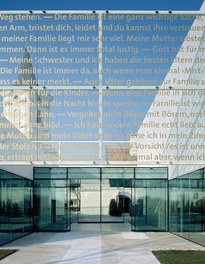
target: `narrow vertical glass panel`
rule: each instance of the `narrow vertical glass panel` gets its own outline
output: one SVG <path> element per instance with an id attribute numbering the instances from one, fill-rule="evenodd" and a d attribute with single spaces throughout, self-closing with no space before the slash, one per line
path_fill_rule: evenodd
<path id="1" fill-rule="evenodd" d="M 68 168 L 68 178 L 71 179 L 76 179 L 74 178 L 83 179 L 89 179 L 100 178 L 100 168 Z"/>
<path id="2" fill-rule="evenodd" d="M 12 230 L 12 234 L 14 240 L 22 235 L 20 234 L 24 232 L 24 188 L 24 179 L 17 176 L 13 176 L 12 183 L 12 207 L 11 214 Z"/>
<path id="3" fill-rule="evenodd" d="M 69 196 L 67 182 L 66 180 L 35 180 L 35 199 L 34 201 L 36 205 L 35 216 L 35 226 L 36 230 L 59 231 L 65 231 L 70 230 L 70 226 L 68 221 L 69 207 L 68 203 L 69 199 Z"/>
<path id="4" fill-rule="evenodd" d="M 34 179 L 53 179 L 51 178 L 55 179 L 59 178 L 60 179 L 66 179 L 67 177 L 67 169 L 65 168 L 53 168 L 45 167 L 47 168 L 40 167 L 38 168 L 34 168 Z"/>
<path id="5" fill-rule="evenodd" d="M 51 201 L 50 192 L 50 180 L 34 180 L 34 205 L 35 203 L 34 218 L 35 220 L 34 225 L 36 230 L 40 230 L 48 226 L 50 222 L 51 214 L 51 210 L 50 199 Z"/>
<path id="6" fill-rule="evenodd" d="M 190 177 L 189 194 L 189 212 L 191 221 L 190 224 L 190 228 L 189 226 L 190 231 L 194 232 L 198 231 L 198 232 L 202 231 L 203 221 L 203 215 L 202 211 L 203 205 L 203 191 L 201 187 L 202 183 L 202 179 L 196 179 L 196 175 L 192 175 L 191 173 Z"/>
<path id="7" fill-rule="evenodd" d="M 169 231 L 174 232 L 175 232 L 179 231 L 180 217 L 179 199 L 178 194 L 178 186 L 179 182 L 178 179 L 174 179 L 169 182 Z"/>
<path id="8" fill-rule="evenodd" d="M 143 186 L 140 186 L 139 181 L 135 182 L 134 196 L 134 200 L 132 203 L 132 213 L 134 220 L 134 230 L 136 231 L 143 230 L 147 230 L 147 220 L 146 222 L 147 216 L 147 207 L 146 192 L 146 188 L 143 188 Z"/>
<path id="9" fill-rule="evenodd" d="M 33 182 L 31 180 L 25 179 L 24 180 L 24 224 L 24 231 L 27 232 L 32 232 L 33 230 Z"/>
<path id="10" fill-rule="evenodd" d="M 81 197 L 80 186 L 81 188 L 80 179 L 71 179 L 70 181 L 69 179 L 70 189 L 69 207 L 70 213 L 70 218 L 71 224 L 77 223 L 78 221 L 78 212 L 80 211 Z"/>
<path id="11" fill-rule="evenodd" d="M 135 178 L 142 178 L 140 179 L 148 178 L 152 178 L 150 179 L 156 178 L 160 178 L 158 179 L 162 178 L 167 179 L 168 175 L 167 168 L 159 168 L 150 167 L 146 168 L 135 168 Z"/>
<path id="12" fill-rule="evenodd" d="M 135 180 L 135 184 L 134 197 L 133 201 L 132 206 L 133 213 L 135 217 L 134 221 L 135 227 L 135 231 L 139 230 L 146 231 L 158 231 L 167 230 L 167 180 L 155 180 L 147 179 L 145 180 Z"/>
<path id="13" fill-rule="evenodd" d="M 81 179 L 80 184 L 80 210 L 78 213 L 78 222 L 83 222 L 87 223 L 92 222 L 100 222 L 100 182 L 99 180 L 91 179 Z"/>

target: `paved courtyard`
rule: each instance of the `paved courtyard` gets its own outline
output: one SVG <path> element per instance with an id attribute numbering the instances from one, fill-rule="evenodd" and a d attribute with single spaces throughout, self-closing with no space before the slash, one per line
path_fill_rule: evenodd
<path id="1" fill-rule="evenodd" d="M 3 248 L 11 248 L 18 249 L 19 251 L 0 261 L 0 263 L 11 264 L 84 264 L 126 264 L 155 264 L 159 263 L 151 251 L 155 249 L 181 249 L 204 250 L 205 248 L 201 246 L 188 241 L 169 233 L 157 233 L 149 232 L 145 233 L 141 232 L 112 232 L 79 232 L 55 233 L 34 233 L 4 246 Z"/>

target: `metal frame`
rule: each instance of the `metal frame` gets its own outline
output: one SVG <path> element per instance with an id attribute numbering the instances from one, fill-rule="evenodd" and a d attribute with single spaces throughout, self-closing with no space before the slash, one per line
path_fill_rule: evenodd
<path id="1" fill-rule="evenodd" d="M 100 191 L 99 200 L 99 210 L 99 221 L 79 221 L 77 213 L 77 224 L 81 223 L 86 224 L 90 224 L 94 223 L 99 224 L 107 224 L 105 223 L 113 224 L 124 223 L 124 215 L 122 215 L 122 220 L 120 221 L 105 221 L 103 220 L 102 209 L 102 203 L 103 181 L 104 179 L 109 180 L 109 178 L 103 178 L 103 174 L 101 166 L 99 169 L 99 178 L 69 178 L 69 168 L 72 168 L 67 166 L 66 171 L 66 177 L 62 179 L 67 181 L 67 183 L 72 180 L 97 180 L 99 185 L 99 193 Z M 167 189 L 166 194 L 165 208 L 165 214 L 166 222 L 165 220 L 166 230 L 157 230 L 153 229 L 147 230 L 142 229 L 138 230 L 136 228 L 137 222 L 135 208 L 134 210 L 134 214 L 130 216 L 130 231 L 139 232 L 143 231 L 160 232 L 162 231 L 167 232 L 168 230 L 168 211 L 169 209 L 167 205 L 168 199 L 168 169 L 166 166 L 166 170 L 167 174 L 165 178 L 156 178 L 153 180 L 165 180 L 167 183 L 165 188 Z M 124 179 L 128 179 L 132 182 L 130 187 L 131 195 L 131 200 L 135 199 L 135 188 L 137 188 L 136 181 L 139 180 L 143 179 L 148 181 L 152 178 L 136 178 L 136 167 L 132 166 L 133 172 L 132 178 L 122 178 L 124 181 Z M 58 231 L 51 229 L 49 229 L 49 231 L 56 232 L 61 232 L 72 231 L 72 225 L 71 221 L 69 222 L 68 223 L 68 230 L 64 230 Z M 38 181 L 45 180 L 50 180 L 52 179 L 44 178 L 35 178 L 34 176 L 34 180 Z M 36 229 L 35 224 L 34 226 L 34 231 L 36 232 L 40 232 L 45 231 L 47 230 Z M 72 212 L 70 209 L 69 212 L 68 219 L 71 220 L 72 214 L 71 216 Z M 70 199 L 71 195 L 71 191 L 69 191 L 69 194 L 68 199 Z M 34 181 L 33 188 L 33 192 L 35 189 L 35 183 Z M 60 178 L 53 178 L 53 180 L 60 180 Z M 127 168 L 122 166 L 118 166 L 118 168 Z M 68 184 L 66 189 L 70 188 L 70 185 Z M 114 169 L 116 167 L 110 167 Z M 147 193 L 146 195 L 146 200 L 147 198 Z M 156 168 L 160 168 L 159 166 Z M 142 168 L 146 168 L 148 167 L 144 167 Z M 146 190 L 147 192 L 147 188 L 145 188 Z M 35 210 L 34 208 L 33 213 Z M 40 167 L 35 167 L 38 168 Z M 91 167 L 94 168 L 96 167 Z"/>
<path id="2" fill-rule="evenodd" d="M 52 161 L 46 161 L 40 162 L 36 161 L 26 162 L 20 162 L 8 161 L 4 162 L 0 161 L 0 165 L 11 165 L 9 164 L 18 165 L 22 165 L 24 164 L 29 165 L 34 164 L 38 165 L 47 166 L 52 165 L 62 167 L 68 166 L 70 163 L 75 166 L 76 165 L 85 165 L 89 166 L 93 164 L 97 166 L 105 166 L 114 165 L 119 166 L 119 164 L 123 164 L 127 166 L 131 166 L 136 165 L 137 161 L 134 162 L 130 161 L 102 161 L 102 151 L 103 143 L 108 143 L 108 141 L 103 141 L 102 137 L 103 133 L 102 129 L 103 123 L 102 118 L 103 106 L 102 108 L 103 96 L 103 91 L 108 88 L 103 85 L 102 78 L 102 47 L 103 43 L 102 41 L 103 29 L 102 31 L 103 16 L 112 15 L 144 15 L 148 14 L 157 15 L 168 15 L 166 16 L 175 15 L 187 15 L 196 16 L 205 15 L 205 12 L 201 11 L 176 11 L 166 10 L 168 11 L 160 10 L 147 11 L 145 10 L 139 11 L 135 10 L 131 11 L 125 10 L 78 10 L 29 10 L 25 11 L 0 11 L 0 14 L 11 15 L 16 15 L 14 14 L 31 16 L 34 15 L 41 15 L 45 17 L 49 15 L 53 15 L 49 18 L 56 14 L 63 15 L 88 15 L 88 20 L 90 16 L 96 16 L 96 19 L 98 19 L 98 35 L 99 39 L 98 44 L 99 51 L 98 52 L 98 66 L 99 74 L 98 72 L 99 83 L 96 87 L 88 86 L 49 86 L 45 87 L 37 86 L 15 86 L 15 90 L 38 90 L 42 89 L 53 90 L 61 90 L 72 89 L 76 90 L 83 89 L 97 89 L 98 96 L 99 100 L 99 113 L 101 113 L 98 118 L 99 124 L 99 141 L 81 141 L 78 143 L 98 143 L 99 147 L 98 156 L 99 154 L 98 161 L 84 161 L 80 162 L 76 161 L 72 162 L 63 162 L 60 160 L 56 163 Z M 146 90 L 171 90 L 169 89 L 178 90 L 192 90 L 192 86 L 174 86 L 176 87 L 167 86 L 161 85 L 163 86 L 109 86 L 109 89 L 115 89 Z M 156 166 L 153 161 L 146 164 L 147 163 L 140 162 L 140 165 Z M 50 141 L 52 143 L 58 142 L 59 146 L 59 158 L 60 156 L 60 147 L 61 143 L 68 141 Z M 9 90 L 8 87 L 10 86 L 0 86 L 0 90 Z M 204 90 L 204 86 L 200 85 L 201 86 L 197 86 L 197 90 Z M 173 165 L 168 163 L 165 162 L 161 163 L 162 166 Z M 177 164 L 184 165 L 184 161 L 183 163 L 177 162 Z M 130 143 L 128 140 L 122 143 Z M 47 142 L 45 141 L 36 141 L 39 142 Z M 74 142 L 69 140 L 68 143 Z M 115 144 L 119 141 L 114 141 Z M 200 162 L 195 164 L 200 165 Z M 159 166 L 158 162 L 156 165 Z M 79 141 L 74 141 L 76 143 Z"/>
<path id="3" fill-rule="evenodd" d="M 154 14 L 161 15 L 174 14 L 178 15 L 179 14 L 198 15 L 205 15 L 205 12 L 200 10 L 199 11 L 193 10 L 2 10 L 1 9 L 0 14 L 31 14 L 29 15 L 36 14 L 41 14 L 45 15 L 50 14 L 88 14 L 92 15 L 97 14 L 144 14 Z"/>

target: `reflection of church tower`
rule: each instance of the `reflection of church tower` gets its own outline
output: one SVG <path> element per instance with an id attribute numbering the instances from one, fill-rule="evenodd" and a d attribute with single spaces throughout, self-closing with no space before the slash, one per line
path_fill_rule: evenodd
<path id="1" fill-rule="evenodd" d="M 11 87 L 13 88 L 2 93 L 3 99 L 3 114 L 6 119 L 10 122 L 20 131 L 28 138 L 35 140 L 45 140 L 50 138 L 49 119 L 50 105 L 52 98 L 46 90 L 36 89 L 30 89 L 29 87 L 37 83 L 33 67 L 31 61 L 32 61 L 28 52 L 26 48 L 25 51 L 20 69 L 19 70 L 19 74 L 17 82 L 16 82 L 18 86 L 28 86 L 28 89 L 23 90 L 15 89 L 15 86 Z"/>
<path id="2" fill-rule="evenodd" d="M 22 63 L 20 68 L 19 73 L 17 84 L 17 85 L 22 86 L 28 85 L 28 86 L 37 84 L 36 78 L 34 72 L 33 66 L 31 62 L 32 61 L 26 47 L 25 50 L 25 52 L 22 59 Z"/>

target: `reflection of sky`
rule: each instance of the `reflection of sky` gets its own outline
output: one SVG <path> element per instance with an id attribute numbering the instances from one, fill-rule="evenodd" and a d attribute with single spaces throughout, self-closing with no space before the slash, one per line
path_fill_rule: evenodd
<path id="1" fill-rule="evenodd" d="M 27 44 L 32 61 L 33 66 L 36 71 L 36 79 L 45 80 L 45 85 L 55 85 L 50 82 L 49 84 L 48 80 L 54 80 L 69 79 L 66 85 L 84 85 L 86 79 L 97 81 L 98 77 L 97 71 L 98 69 L 98 63 L 96 59 L 98 55 L 97 51 L 98 43 L 97 39 L 98 33 L 98 21 L 96 16 L 92 14 L 92 20 L 87 19 L 79 20 L 75 20 L 73 16 L 67 15 L 63 15 L 63 20 L 58 20 L 60 15 L 40 15 L 39 20 L 23 21 L 15 21 L 15 23 L 11 23 L 8 21 L 3 21 L 2 26 L 7 25 L 7 30 L 1 35 L 11 37 L 19 36 L 24 37 L 27 41 L 20 42 L 16 41 L 8 42 L 0 42 L 2 47 L 13 47 L 20 48 L 19 52 L 7 53 L 1 54 L 1 59 L 9 59 L 10 55 L 12 57 L 22 58 L 24 48 Z M 1 66 L 13 68 L 12 74 L 4 74 L 4 79 L 17 79 L 18 74 L 14 67 L 20 68 L 21 62 L 12 64 L 4 61 L 5 62 L 1 62 Z M 8 31 L 12 25 L 19 26 L 24 26 L 26 31 Z M 91 58 L 95 56 L 95 61 Z M 56 85 L 61 85 L 58 81 Z M 55 63 L 55 59 L 59 60 Z M 46 60 L 48 58 L 51 60 Z"/>
<path id="2" fill-rule="evenodd" d="M 100 1 L 86 0 L 69 1 L 69 6 L 67 0 L 61 0 L 60 3 L 54 0 L 34 1 L 31 2 L 26 0 L 22 0 L 17 2 L 16 0 L 10 0 L 8 1 L 3 1 L 1 5 L 1 10 L 47 10 L 49 6 L 49 10 L 82 10 L 199 10 L 199 9 L 203 2 L 203 0 L 186 1 L 186 5 L 183 1 L 176 0 L 168 1 L 159 0 L 155 1 L 152 0 L 138 1 L 129 0 L 125 1 L 112 1 L 108 0 Z"/>
<path id="3" fill-rule="evenodd" d="M 99 114 L 98 92 L 95 90 L 82 89 L 78 90 L 69 90 L 69 92 L 65 90 L 61 90 L 62 92 L 62 96 L 57 96 L 53 97 L 53 102 L 61 102 L 61 107 L 55 105 L 49 109 L 55 116 L 50 120 L 55 123 L 60 122 L 60 128 L 50 130 L 52 134 L 68 133 L 67 140 L 76 141 L 80 140 L 81 141 L 94 141 L 98 140 L 98 133 L 99 129 L 98 126 Z M 81 137 L 82 134 L 89 134 L 89 138 L 83 140 Z"/>
<path id="4" fill-rule="evenodd" d="M 150 95 L 148 90 L 104 90 L 102 100 L 102 122 L 103 140 L 108 141 L 129 141 L 130 134 L 135 133 L 138 129 L 154 97 L 153 93 Z M 51 130 L 51 134 L 67 133 L 67 140 L 75 141 L 80 140 L 85 141 L 79 136 L 86 133 L 89 138 L 86 140 L 95 141 L 99 139 L 99 115 L 98 90 L 89 90 L 83 89 L 81 90 L 85 95 L 80 96 L 70 95 L 66 96 L 63 89 L 62 92 L 63 96 L 53 98 L 53 102 L 57 101 L 61 102 L 61 106 L 54 106 L 50 109 L 54 116 L 50 120 L 55 123 L 60 122 L 60 128 L 55 128 Z M 70 91 L 74 92 L 76 91 L 72 90 Z M 73 101 L 75 105 L 73 107 Z"/>
<path id="5" fill-rule="evenodd" d="M 1 26 L 7 26 L 7 31 L 2 31 L 0 41 L 1 47 L 17 47 L 16 52 L 10 53 L 1 53 L 1 59 L 6 60 L 12 57 L 22 58 L 24 47 L 29 45 L 29 51 L 36 74 L 37 79 L 41 80 L 45 80 L 44 85 L 56 85 L 60 86 L 67 85 L 92 86 L 98 84 L 98 16 L 91 14 L 92 20 L 85 16 L 84 19 L 75 19 L 75 15 L 45 15 L 37 15 L 38 19 L 30 20 L 15 20 L 14 23 L 4 20 L 1 21 Z M 194 19 L 194 15 L 187 19 L 179 15 L 160 15 L 158 20 L 156 15 L 143 15 L 143 17 L 136 17 L 136 15 L 123 15 L 123 20 L 117 19 L 111 15 L 104 15 L 102 23 L 103 49 L 103 85 L 147 85 L 144 80 L 150 80 L 149 85 L 159 85 L 166 75 L 166 69 L 168 70 L 176 53 L 176 49 L 179 48 L 183 40 L 187 33 L 187 30 L 173 30 L 175 26 L 183 26 L 191 25 Z M 0 61 L 0 67 L 9 67 L 13 69 L 12 74 L 2 73 L 2 79 L 17 79 L 19 69 L 22 62 L 11 63 L 4 61 Z M 4 36 L 14 37 L 14 41 L 10 42 L 1 42 Z M 26 41 L 15 41 L 15 37 L 23 36 Z M 177 38 L 171 42 L 165 40 L 168 36 Z M 156 37 L 162 38 L 164 41 L 156 40 Z M 117 62 L 110 62 L 114 57 Z M 48 82 L 55 79 L 56 83 Z M 11 26 L 14 26 L 13 30 L 9 30 Z M 67 82 L 60 82 L 63 78 Z M 12 20 L 15 15 L 10 15 Z M 58 63 L 55 63 L 55 59 L 58 59 Z M 26 28 L 16 28 L 16 26 Z M 132 41 L 132 37 L 137 38 Z M 44 37 L 44 41 L 40 40 Z"/>
<path id="6" fill-rule="evenodd" d="M 49 120 L 54 123 L 60 123 L 59 127 L 51 129 L 51 134 L 67 133 L 67 137 L 61 140 L 95 141 L 99 139 L 99 103 L 98 77 L 99 57 L 98 48 L 99 42 L 98 19 L 98 15 L 91 15 L 92 19 L 86 16 L 81 20 L 69 15 L 52 15 L 46 14 L 37 16 L 38 19 L 17 21 L 13 24 L 7 20 L 2 21 L 1 26 L 7 25 L 9 30 L 11 25 L 25 27 L 23 31 L 18 28 L 12 31 L 1 31 L 0 43 L 1 47 L 16 47 L 18 52 L 8 53 L 2 53 L 0 58 L 4 60 L 14 57 L 21 59 L 26 45 L 30 54 L 37 79 L 45 81 L 45 86 L 53 84 L 48 80 L 56 80 L 56 87 L 65 86 L 59 82 L 63 79 L 68 80 L 66 86 L 79 86 L 83 91 L 87 91 L 86 95 L 77 96 L 64 94 L 60 97 L 53 97 L 53 101 L 61 101 L 61 106 L 52 105 L 50 111 L 55 114 Z M 147 85 L 146 80 L 150 81 L 149 85 L 159 85 L 166 75 L 166 71 L 170 68 L 172 61 L 181 45 L 188 30 L 173 30 L 179 26 L 190 26 L 195 18 L 192 16 L 186 20 L 180 15 L 145 15 L 141 16 L 131 15 L 124 15 L 114 16 L 110 14 L 103 16 L 102 25 L 102 70 L 103 68 L 102 79 L 103 86 L 111 86 L 110 90 L 104 90 L 102 98 L 102 129 L 104 141 L 129 141 L 130 134 L 136 133 L 153 100 L 154 95 L 145 95 L 143 89 L 139 94 L 127 90 L 122 90 L 121 86 Z M 6 61 L 0 61 L 0 67 L 7 67 L 13 69 L 11 74 L 1 74 L 1 79 L 17 79 L 21 61 L 12 64 Z M 16 37 L 25 37 L 26 41 L 1 42 L 3 36 Z M 85 89 L 85 86 L 91 87 L 96 85 L 98 89 Z M 174 38 L 174 41 L 166 41 L 167 37 Z M 88 138 L 81 138 L 83 134 L 88 134 Z M 112 90 L 112 86 L 116 86 L 117 90 Z M 114 57 L 117 62 L 110 62 Z M 70 106 L 64 102 L 70 101 Z M 75 106 L 71 104 L 77 102 Z M 11 20 L 15 17 L 11 16 Z"/>
<path id="7" fill-rule="evenodd" d="M 112 19 L 112 15 L 105 17 L 103 24 L 106 30 L 103 35 L 107 36 L 107 39 L 104 39 L 103 43 L 104 51 L 103 56 L 108 60 L 104 60 L 103 67 L 105 69 L 109 68 L 110 72 L 103 74 L 103 80 L 105 84 L 112 85 L 111 78 L 118 80 L 118 79 L 122 80 L 122 85 L 129 85 L 134 86 L 143 85 L 147 86 L 160 85 L 171 65 L 173 60 L 187 33 L 187 29 L 183 30 L 174 30 L 178 27 L 191 25 L 193 21 L 193 15 L 187 20 L 180 15 L 127 15 L 125 16 L 119 15 L 118 19 Z M 115 57 L 117 62 L 110 63 Z M 121 62 L 119 58 L 123 58 Z M 116 52 L 109 52 L 113 50 Z M 170 41 L 171 39 L 175 41 Z"/>
<path id="8" fill-rule="evenodd" d="M 149 95 L 147 90 L 132 90 L 126 89 L 128 90 L 111 90 L 104 94 L 103 98 L 103 102 L 105 102 L 103 109 L 103 139 L 106 140 L 116 141 L 117 140 L 125 141 L 129 141 L 130 137 L 130 134 L 136 133 L 148 110 L 152 101 L 153 101 L 154 95 Z"/>

